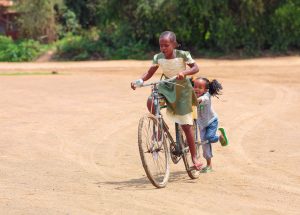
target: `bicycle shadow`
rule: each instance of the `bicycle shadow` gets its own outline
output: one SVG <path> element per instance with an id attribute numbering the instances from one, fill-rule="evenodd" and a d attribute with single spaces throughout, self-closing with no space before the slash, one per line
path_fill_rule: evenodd
<path id="1" fill-rule="evenodd" d="M 154 187 L 146 176 L 142 177 L 128 180 L 120 181 L 109 181 L 97 182 L 95 183 L 98 187 L 107 186 L 105 185 L 113 186 L 115 190 L 149 190 L 158 189 Z M 174 172 L 171 172 L 170 175 L 169 179 L 168 184 L 180 182 L 181 183 L 196 183 L 197 180 L 193 180 L 189 178 L 186 171 L 178 171 Z"/>
<path id="2" fill-rule="evenodd" d="M 191 179 L 188 175 L 186 171 L 175 171 L 177 172 L 173 172 L 170 174 L 169 183 L 175 182 L 178 183 L 178 182 L 183 183 L 195 183 L 197 182 L 197 178 L 195 181 L 195 179 Z"/>

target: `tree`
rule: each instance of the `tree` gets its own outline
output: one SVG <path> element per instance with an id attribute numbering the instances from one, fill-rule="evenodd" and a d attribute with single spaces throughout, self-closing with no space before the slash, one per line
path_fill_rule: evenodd
<path id="1" fill-rule="evenodd" d="M 115 12 L 116 11 L 113 11 L 109 10 L 108 5 L 109 0 L 65 0 L 65 5 L 76 14 L 76 16 L 78 19 L 79 23 L 84 29 L 88 29 L 92 27 L 99 26 L 99 23 L 103 23 L 106 18 Z M 119 4 L 117 3 L 117 5 L 121 5 Z"/>
<path id="2" fill-rule="evenodd" d="M 41 41 L 48 42 L 53 42 L 56 38 L 56 25 L 54 5 L 58 4 L 62 4 L 62 0 L 16 0 L 16 8 L 20 15 L 18 21 L 20 28 L 20 32 L 22 36 L 26 38 L 30 38 Z"/>

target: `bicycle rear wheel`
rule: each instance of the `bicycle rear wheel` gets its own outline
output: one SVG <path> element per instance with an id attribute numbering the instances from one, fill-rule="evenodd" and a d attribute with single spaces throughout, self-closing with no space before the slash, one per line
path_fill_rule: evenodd
<path id="1" fill-rule="evenodd" d="M 165 187 L 168 181 L 170 172 L 169 161 L 169 153 L 163 131 L 160 127 L 159 123 L 157 119 L 154 115 L 150 114 L 146 114 L 145 116 L 141 118 L 139 122 L 138 133 L 138 141 L 139 151 L 142 163 L 147 176 L 150 181 L 155 187 L 160 188 Z"/>
<path id="2" fill-rule="evenodd" d="M 192 158 L 187 141 L 184 133 L 181 127 L 179 126 L 178 125 L 179 135 L 179 144 L 182 150 L 182 157 L 185 167 L 186 170 L 188 174 L 191 179 L 197 179 L 200 175 L 200 171 L 197 170 L 193 168 L 194 165 L 192 161 Z M 196 150 L 197 156 L 198 159 L 200 156 L 200 146 L 199 148 L 197 144 L 196 146 Z"/>

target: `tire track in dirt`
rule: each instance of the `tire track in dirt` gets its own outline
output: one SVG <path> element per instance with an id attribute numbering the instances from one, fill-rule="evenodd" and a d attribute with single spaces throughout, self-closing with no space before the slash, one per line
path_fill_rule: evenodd
<path id="1" fill-rule="evenodd" d="M 232 137 L 234 138 L 233 144 L 235 145 L 230 149 L 236 154 L 235 159 L 242 161 L 242 160 L 246 163 L 250 163 L 255 164 L 246 151 L 242 144 L 249 134 L 254 133 L 254 128 L 259 124 L 266 118 L 271 116 L 270 110 L 272 107 L 272 112 L 275 112 L 280 109 L 280 104 L 285 96 L 284 92 L 285 88 L 280 87 L 280 88 L 272 86 L 272 85 L 264 83 L 265 84 L 259 84 L 265 89 L 273 90 L 272 91 L 274 95 L 272 95 L 272 101 L 268 104 L 262 106 L 259 110 L 255 110 L 237 117 L 233 118 L 228 131 L 229 134 L 236 134 Z"/>
<path id="2" fill-rule="evenodd" d="M 286 86 L 280 84 L 276 85 L 267 83 L 260 83 L 259 86 L 263 88 L 262 92 L 270 91 L 273 93 L 268 97 L 272 97 L 272 100 L 265 104 L 258 110 L 253 110 L 248 114 L 243 114 L 242 116 L 238 116 L 232 120 L 233 122 L 228 130 L 228 134 L 234 134 L 231 142 L 232 146 L 230 148 L 233 155 L 230 159 L 234 159 L 228 165 L 228 169 L 234 169 L 233 175 L 234 180 L 241 180 L 237 178 L 243 178 L 244 182 L 241 185 L 249 188 L 254 186 L 259 190 L 266 190 L 275 195 L 270 198 L 278 199 L 278 194 L 294 196 L 294 198 L 299 200 L 300 189 L 295 186 L 300 179 L 294 174 L 290 174 L 287 176 L 282 176 L 278 178 L 271 178 L 267 175 L 280 175 L 281 172 L 275 169 L 271 169 L 260 164 L 260 161 L 255 158 L 256 154 L 251 149 L 249 152 L 249 147 L 253 147 L 252 144 L 256 144 L 258 149 L 261 146 L 267 146 L 271 144 L 267 141 L 269 136 L 270 138 L 273 134 L 269 132 L 262 133 L 257 142 L 249 142 L 250 136 L 258 136 L 257 129 L 265 121 L 269 119 L 273 119 L 278 117 L 277 113 L 288 111 L 281 105 L 283 101 L 286 103 L 291 103 L 293 99 L 297 95 L 297 91 L 292 91 Z M 295 201 L 289 203 L 295 207 L 298 203 Z M 287 181 L 289 184 L 282 183 L 282 181 Z M 252 184 L 252 180 L 256 182 L 256 185 Z M 294 182 L 290 181 L 294 177 Z"/>

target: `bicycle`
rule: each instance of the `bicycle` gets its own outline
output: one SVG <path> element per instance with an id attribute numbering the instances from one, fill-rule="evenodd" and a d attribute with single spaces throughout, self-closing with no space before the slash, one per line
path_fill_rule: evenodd
<path id="1" fill-rule="evenodd" d="M 160 109 L 167 107 L 161 101 L 165 98 L 158 93 L 158 84 L 164 83 L 177 84 L 173 82 L 177 77 L 172 78 L 158 81 L 146 84 L 136 85 L 136 87 L 143 87 L 152 86 L 152 95 L 154 106 L 154 114 L 148 113 L 139 119 L 138 134 L 138 141 L 139 151 L 143 167 L 150 182 L 157 188 L 162 188 L 166 186 L 170 175 L 170 169 L 169 156 L 175 165 L 182 159 L 184 163 L 186 171 L 191 179 L 197 179 L 201 173 L 192 166 L 194 166 L 188 145 L 183 131 L 179 125 L 175 123 L 176 142 L 170 132 L 169 128 L 164 119 Z M 197 158 L 200 158 L 200 136 L 198 133 L 197 123 L 194 122 L 195 139 Z"/>

